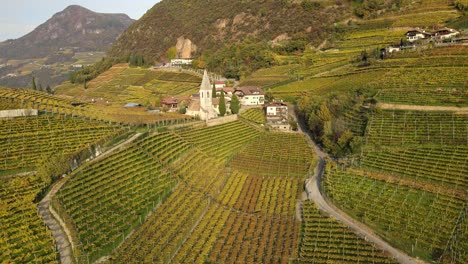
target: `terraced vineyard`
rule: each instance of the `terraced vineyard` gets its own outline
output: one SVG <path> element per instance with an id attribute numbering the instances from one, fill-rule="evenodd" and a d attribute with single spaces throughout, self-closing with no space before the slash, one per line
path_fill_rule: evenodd
<path id="1" fill-rule="evenodd" d="M 78 259 L 85 260 L 95 260 L 99 257 L 109 253 L 123 241 L 136 226 L 143 223 L 149 213 L 160 203 L 165 201 L 180 180 L 163 165 L 174 160 L 188 149 L 189 145 L 184 144 L 170 134 L 164 133 L 147 137 L 134 143 L 129 147 L 82 169 L 73 175 L 69 182 L 60 190 L 55 205 L 60 213 L 68 222 L 69 227 L 77 232 L 75 239 L 79 240 L 81 254 Z"/>
<path id="2" fill-rule="evenodd" d="M 133 109 L 125 108 L 121 105 L 114 106 L 106 104 L 106 101 L 101 101 L 101 103 L 91 103 L 91 98 L 86 103 L 56 96 L 54 96 L 41 92 L 28 89 L 18 89 L 4 88 L 0 87 L 0 103 L 5 103 L 19 108 L 36 109 L 43 111 L 69 115 L 85 117 L 91 119 L 104 120 L 107 122 L 114 122 L 126 124 L 137 124 L 164 125 L 170 123 L 185 122 L 193 118 L 176 113 L 155 114 L 148 112 L 146 108 L 141 107 Z"/>
<path id="3" fill-rule="evenodd" d="M 367 143 L 358 162 L 347 168 L 327 166 L 323 188 L 327 194 L 341 209 L 369 226 L 392 244 L 410 254 L 426 260 L 439 261 L 443 260 L 452 263 L 463 263 L 466 258 L 466 249 L 462 248 L 467 242 L 466 233 L 462 226 L 466 214 L 467 198 L 466 188 L 468 171 L 466 167 L 468 163 L 467 134 L 467 115 L 451 112 L 385 110 L 374 113 L 369 119 L 365 135 Z"/>
<path id="4" fill-rule="evenodd" d="M 294 134 L 269 133 L 262 134 L 260 138 L 245 147 L 245 148 L 231 159 L 230 166 L 243 172 L 249 173 L 253 175 L 306 178 L 310 168 L 314 166 L 315 162 L 314 158 L 310 152 L 309 147 L 304 137 Z"/>
<path id="5" fill-rule="evenodd" d="M 178 131 L 172 144 L 166 145 L 166 149 L 173 149 L 184 142 L 181 138 L 193 139 L 192 147 L 178 160 L 172 163 L 167 163 L 167 169 L 181 181 L 174 192 L 148 219 L 111 257 L 112 262 L 123 263 L 130 261 L 161 263 L 170 261 L 180 263 L 212 261 L 216 263 L 253 263 L 257 262 L 272 263 L 288 263 L 290 259 L 296 259 L 300 224 L 295 217 L 296 202 L 302 189 L 302 180 L 271 175 L 268 179 L 258 175 L 249 175 L 225 166 L 226 151 L 216 152 L 216 148 L 211 148 L 200 135 L 209 139 L 214 137 L 225 138 L 228 131 L 237 131 L 241 128 L 253 135 L 259 132 L 241 122 L 233 123 L 187 131 Z M 304 155 L 312 157 L 310 149 L 294 147 L 288 150 L 288 154 L 294 156 Z M 232 149 L 238 149 L 243 146 L 250 147 L 246 141 L 237 141 L 236 146 L 228 146 Z M 296 136 L 287 133 L 284 137 L 291 138 L 288 142 L 297 140 Z M 278 142 L 269 141 L 272 149 Z M 214 152 L 219 154 L 208 156 L 204 153 Z M 274 139 L 279 135 L 272 135 Z"/>
<path id="6" fill-rule="evenodd" d="M 0 110 L 4 110 L 19 109 L 21 108 L 21 104 L 17 101 L 11 99 L 5 98 L 0 97 Z"/>
<path id="7" fill-rule="evenodd" d="M 398 148 L 366 152 L 361 161 L 362 167 L 368 169 L 379 172 L 388 173 L 401 178 L 408 178 L 433 184 L 461 190 L 467 190 L 468 186 L 468 162 L 467 158 L 468 154 L 468 148 L 464 144 L 459 146 L 429 146 L 417 148 L 408 148 L 404 149 Z"/>
<path id="8" fill-rule="evenodd" d="M 368 242 L 354 233 L 346 226 L 333 219 L 322 214 L 312 201 L 305 201 L 303 207 L 303 216 L 302 231 L 299 255 L 299 263 L 397 263 L 395 260 L 391 259 L 389 255 L 382 251 L 377 249 Z"/>
<path id="9" fill-rule="evenodd" d="M 353 217 L 367 224 L 392 243 L 410 254 L 419 256 L 426 260 L 439 258 L 444 252 L 446 244 L 454 234 L 452 233 L 459 217 L 464 208 L 466 200 L 449 194 L 416 188 L 402 184 L 397 184 L 378 179 L 373 179 L 370 174 L 360 174 L 346 171 L 339 168 L 329 169 L 325 172 L 324 188 L 330 198 Z M 465 232 L 460 229 L 461 235 Z"/>
<path id="10" fill-rule="evenodd" d="M 61 153 L 66 154 L 74 153 L 97 143 L 106 141 L 111 137 L 123 132 L 122 127 L 115 125 L 111 125 L 97 121 L 92 121 L 79 118 L 56 114 L 43 114 L 38 116 L 9 119 L 0 119 L 0 170 L 10 170 L 23 168 L 32 168 L 36 166 L 36 162 L 43 158 L 53 154 Z"/>
<path id="11" fill-rule="evenodd" d="M 182 130 L 175 132 L 180 136 L 205 152 L 223 158 L 230 156 L 242 147 L 247 143 L 255 139 L 259 134 L 258 130 L 240 121 L 233 122 L 207 128 L 192 129 L 186 130 Z M 219 144 L 216 142 L 224 142 L 223 144 Z"/>
<path id="12" fill-rule="evenodd" d="M 423 144 L 465 145 L 468 143 L 468 128 L 466 125 L 468 121 L 468 115 L 451 112 L 441 112 L 407 111 L 389 110 L 373 114 L 368 124 L 366 135 L 368 144 L 375 144 L 383 146 L 394 145 Z"/>
<path id="13" fill-rule="evenodd" d="M 54 240 L 51 234 L 38 214 L 37 205 L 34 201 L 39 192 L 46 186 L 39 177 L 32 175 L 32 176 L 12 178 L 8 179 L 0 178 L 0 224 L 2 228 L 0 230 L 0 262 L 5 263 L 57 263 L 58 253 L 56 250 Z"/>
<path id="14" fill-rule="evenodd" d="M 118 64 L 106 72 L 89 82 L 87 89 L 85 89 L 80 85 L 65 84 L 57 88 L 57 94 L 71 96 L 86 101 L 103 98 L 103 100 L 108 102 L 113 105 L 123 105 L 129 102 L 139 103 L 146 106 L 168 96 L 187 96 L 196 92 L 201 81 L 200 76 L 190 73 L 174 71 L 166 71 L 142 68 L 130 68 L 127 64 L 122 65 Z"/>
<path id="15" fill-rule="evenodd" d="M 251 108 L 241 113 L 240 115 L 244 118 L 255 123 L 260 124 L 264 124 L 266 123 L 265 116 L 265 112 L 261 109 L 255 108 Z"/>
<path id="16" fill-rule="evenodd" d="M 465 73 L 466 67 L 459 67 L 433 67 L 394 69 L 390 70 L 386 75 L 371 84 L 373 86 L 380 90 L 377 96 L 378 100 L 384 102 L 407 104 L 440 105 L 453 105 L 468 106 L 468 88 Z"/>

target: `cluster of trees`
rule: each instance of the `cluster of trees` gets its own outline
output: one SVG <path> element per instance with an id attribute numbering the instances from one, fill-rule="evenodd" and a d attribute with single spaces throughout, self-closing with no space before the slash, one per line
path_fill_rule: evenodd
<path id="1" fill-rule="evenodd" d="M 306 96 L 299 100 L 298 105 L 300 114 L 305 117 L 313 136 L 315 140 L 321 144 L 326 151 L 337 157 L 342 157 L 350 154 L 357 153 L 360 149 L 363 142 L 363 137 L 364 131 L 352 131 L 346 124 L 344 117 L 345 113 L 353 109 L 357 109 L 368 103 L 372 95 L 372 90 L 357 89 L 348 93 L 330 94 L 324 97 L 313 97 Z M 367 116 L 360 116 L 363 122 L 367 122 Z"/>
<path id="2" fill-rule="evenodd" d="M 274 47 L 273 46 L 273 51 L 281 55 L 299 55 L 303 53 L 307 46 L 308 42 L 306 39 L 293 39 L 295 40 L 290 40 Z"/>
<path id="3" fill-rule="evenodd" d="M 380 11 L 393 10 L 400 8 L 403 4 L 403 0 L 352 0 L 355 2 L 355 6 L 354 11 L 355 15 L 361 18 L 372 18 L 376 16 Z"/>
<path id="4" fill-rule="evenodd" d="M 36 81 L 35 77 L 33 75 L 31 83 L 31 88 L 34 90 L 45 92 L 49 94 L 53 94 L 53 92 L 50 86 L 51 85 L 48 85 L 45 87 L 42 86 L 42 84 L 37 84 Z"/>
<path id="5" fill-rule="evenodd" d="M 275 64 L 274 53 L 270 45 L 266 42 L 259 41 L 254 39 L 246 39 L 244 41 L 228 45 L 221 49 L 213 53 L 208 51 L 203 54 L 202 59 L 205 65 L 212 71 L 219 72 L 228 78 L 234 78 L 239 80 L 241 76 L 247 76 L 258 69 L 270 67 Z"/>
<path id="6" fill-rule="evenodd" d="M 463 12 L 468 11 L 468 3 L 466 2 L 462 3 L 462 1 L 461 0 L 457 0 L 456 2 L 455 0 L 455 7 L 461 11 Z"/>
<path id="7" fill-rule="evenodd" d="M 225 99 L 224 92 L 222 89 L 219 98 L 219 108 L 220 116 L 225 116 L 227 109 Z M 240 102 L 237 96 L 234 94 L 231 99 L 231 103 L 230 108 L 232 114 L 238 114 L 240 109 Z M 217 98 L 216 87 L 215 89 L 215 84 L 213 84 L 212 94 L 212 98 Z"/>
<path id="8" fill-rule="evenodd" d="M 127 57 L 126 62 L 129 63 L 130 66 L 137 67 L 144 67 L 149 65 L 149 60 L 146 60 L 143 55 L 131 53 Z"/>
<path id="9" fill-rule="evenodd" d="M 102 60 L 98 62 L 93 65 L 87 66 L 77 71 L 71 73 L 69 79 L 71 83 L 85 84 L 85 89 L 86 87 L 86 82 L 87 82 L 97 77 L 97 76 L 111 68 L 115 63 L 119 62 L 119 60 L 112 58 L 103 58 Z"/>

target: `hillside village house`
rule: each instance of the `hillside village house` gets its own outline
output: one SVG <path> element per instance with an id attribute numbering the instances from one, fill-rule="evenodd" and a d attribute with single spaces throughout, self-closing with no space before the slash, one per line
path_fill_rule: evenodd
<path id="1" fill-rule="evenodd" d="M 414 42 L 421 39 L 431 38 L 432 34 L 427 32 L 426 31 L 417 29 L 418 30 L 412 30 L 408 31 L 405 35 L 408 41 L 410 42 Z"/>
<path id="2" fill-rule="evenodd" d="M 261 105 L 264 103 L 265 99 L 265 94 L 263 90 L 257 87 L 251 86 L 247 86 L 249 87 L 241 87 L 235 88 L 234 93 L 238 96 L 241 103 L 243 105 L 249 106 L 254 105 Z"/>
<path id="3" fill-rule="evenodd" d="M 234 90 L 234 88 L 230 87 L 225 87 L 223 88 L 216 88 L 217 96 L 220 96 L 221 95 L 221 91 L 224 91 L 224 94 L 230 97 L 232 97 Z"/>
<path id="4" fill-rule="evenodd" d="M 452 29 L 448 28 L 444 28 L 437 31 L 433 34 L 433 38 L 437 40 L 444 40 L 453 38 L 459 35 L 460 33 L 459 31 Z"/>
<path id="5" fill-rule="evenodd" d="M 179 99 L 178 99 L 174 97 L 168 97 L 170 98 L 165 98 L 161 101 L 161 105 L 166 108 L 169 110 L 167 111 L 177 111 L 178 109 L 179 103 Z"/>
<path id="6" fill-rule="evenodd" d="M 215 81 L 215 88 L 217 89 L 221 88 L 225 88 L 226 86 L 225 81 Z"/>
<path id="7" fill-rule="evenodd" d="M 428 39 L 442 41 L 453 38 L 459 35 L 460 33 L 459 31 L 449 28 L 444 28 L 438 30 L 434 32 L 427 32 L 423 30 L 419 30 L 419 29 L 408 31 L 405 35 L 408 41 L 410 42 L 414 42 L 421 39 Z"/>
<path id="8" fill-rule="evenodd" d="M 291 127 L 289 123 L 289 117 L 288 106 L 285 104 L 281 102 L 274 102 L 267 105 L 266 106 L 266 116 L 267 124 L 273 128 L 274 129 L 276 129 L 286 131 L 290 131 Z"/>

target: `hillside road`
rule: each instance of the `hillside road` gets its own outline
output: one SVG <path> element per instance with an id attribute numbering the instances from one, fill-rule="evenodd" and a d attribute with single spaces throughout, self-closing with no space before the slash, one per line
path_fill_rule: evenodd
<path id="1" fill-rule="evenodd" d="M 368 227 L 352 218 L 337 208 L 323 196 L 320 188 L 321 184 L 321 179 L 323 175 L 325 167 L 325 164 L 328 154 L 322 151 L 312 139 L 313 138 L 303 118 L 299 118 L 296 113 L 298 109 L 295 109 L 293 116 L 295 117 L 298 123 L 299 132 L 305 135 L 307 140 L 314 150 L 319 160 L 313 176 L 305 181 L 308 199 L 314 201 L 318 208 L 348 226 L 357 234 L 364 238 L 371 243 L 376 245 L 376 247 L 382 249 L 392 255 L 399 263 L 407 264 L 425 263 L 422 261 L 411 257 L 405 253 L 395 248 L 378 236 Z"/>

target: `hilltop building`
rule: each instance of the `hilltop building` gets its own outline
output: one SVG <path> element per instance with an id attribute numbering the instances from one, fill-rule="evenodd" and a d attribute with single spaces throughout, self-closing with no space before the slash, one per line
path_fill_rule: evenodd
<path id="1" fill-rule="evenodd" d="M 187 66 L 191 65 L 193 60 L 191 59 L 172 59 L 170 64 L 172 64 L 170 65 L 174 67 L 181 66 Z"/>

